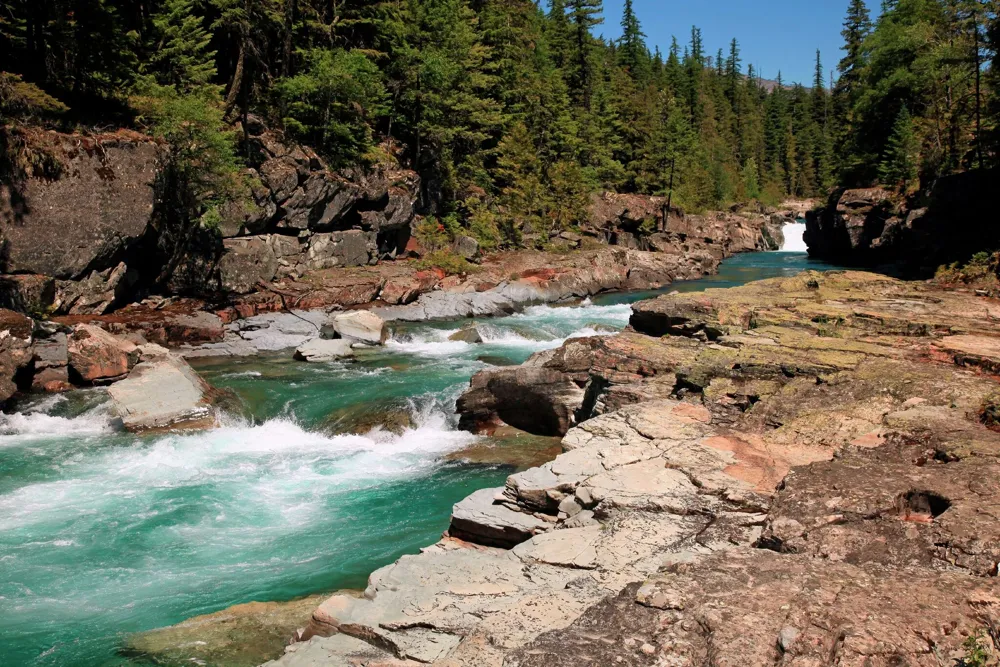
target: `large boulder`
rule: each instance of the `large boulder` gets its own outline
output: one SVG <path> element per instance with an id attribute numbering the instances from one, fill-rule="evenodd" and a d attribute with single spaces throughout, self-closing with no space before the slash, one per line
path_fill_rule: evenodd
<path id="1" fill-rule="evenodd" d="M 124 378 L 139 360 L 139 348 L 132 342 L 115 336 L 94 325 L 82 324 L 77 326 L 68 341 L 68 357 L 69 367 L 76 381 L 89 384 L 111 382 Z"/>
<path id="2" fill-rule="evenodd" d="M 310 362 L 325 362 L 353 356 L 354 352 L 349 341 L 342 339 L 336 339 L 332 340 L 319 338 L 315 338 L 304 343 L 295 350 L 294 359 Z"/>
<path id="3" fill-rule="evenodd" d="M 328 322 L 328 328 L 333 330 L 336 336 L 347 340 L 353 343 L 359 343 L 371 345 L 383 345 L 388 339 L 389 332 L 386 322 L 380 317 L 368 311 L 350 311 L 332 315 Z"/>
<path id="4" fill-rule="evenodd" d="M 212 389 L 184 360 L 156 345 L 145 345 L 142 351 L 142 361 L 133 368 L 128 378 L 112 385 L 108 390 L 113 402 L 113 408 L 122 421 L 126 429 L 133 432 L 174 428 L 208 428 L 216 424 L 216 416 L 212 404 Z"/>
<path id="5" fill-rule="evenodd" d="M 458 399 L 457 408 L 460 415 L 460 428 L 472 431 L 486 431 L 503 423 L 537 435 L 562 436 L 576 423 L 576 412 L 584 405 L 585 391 L 561 372 L 538 365 L 481 371 L 472 378 L 469 390 Z"/>
<path id="6" fill-rule="evenodd" d="M 475 258 L 479 252 L 479 243 L 475 238 L 465 235 L 459 235 L 454 240 L 452 248 L 454 253 L 468 260 Z"/>
<path id="7" fill-rule="evenodd" d="M 306 258 L 308 268 L 318 270 L 336 267 L 366 266 L 371 260 L 375 250 L 376 236 L 375 232 L 366 232 L 359 230 L 349 230 L 347 231 L 315 234 L 310 240 Z"/>

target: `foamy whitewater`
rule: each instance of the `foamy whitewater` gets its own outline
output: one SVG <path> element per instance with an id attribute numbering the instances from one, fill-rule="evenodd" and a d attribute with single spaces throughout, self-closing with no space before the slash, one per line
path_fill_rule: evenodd
<path id="1" fill-rule="evenodd" d="M 797 222 L 784 225 L 782 230 L 784 237 L 784 242 L 780 250 L 782 252 L 807 252 L 808 248 L 804 240 L 804 234 L 807 226 L 803 223 Z"/>
<path id="2" fill-rule="evenodd" d="M 475 372 L 493 366 L 517 364 L 574 336 L 609 335 L 627 325 L 634 296 L 620 295 L 564 306 L 538 305 L 508 317 L 475 321 L 484 343 L 473 344 L 447 339 L 473 321 L 398 325 L 385 349 L 359 353 L 355 360 L 314 365 L 294 361 L 288 351 L 256 358 L 199 361 L 196 367 L 213 385 L 235 392 L 243 407 L 212 431 L 138 436 L 125 433 L 110 413 L 105 389 L 29 398 L 14 414 L 0 415 L 0 661 L 12 665 L 131 665 L 118 651 L 124 634 L 163 626 L 250 600 L 281 600 L 341 588 L 363 588 L 370 572 L 435 541 L 447 526 L 452 505 L 477 489 L 502 486 L 511 467 L 462 463 L 460 452 L 480 439 L 456 429 L 455 401 Z M 793 254 L 764 253 L 736 258 L 705 286 L 785 274 L 807 261 Z M 668 288 L 696 289 L 693 283 Z"/>

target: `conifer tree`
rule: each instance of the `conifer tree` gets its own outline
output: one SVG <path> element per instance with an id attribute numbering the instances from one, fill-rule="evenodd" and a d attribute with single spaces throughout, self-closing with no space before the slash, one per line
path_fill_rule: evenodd
<path id="1" fill-rule="evenodd" d="M 594 66 L 592 55 L 593 41 L 591 29 L 602 23 L 602 0 L 567 0 L 566 4 L 572 26 L 575 52 L 573 60 L 569 66 L 571 89 L 575 91 L 585 108 L 590 108 L 591 96 L 593 92 Z"/>
<path id="2" fill-rule="evenodd" d="M 649 75 L 649 57 L 645 41 L 645 35 L 642 31 L 640 23 L 634 12 L 632 0 L 625 0 L 622 21 L 621 19 L 622 35 L 618 44 L 618 51 L 620 63 L 630 74 L 636 82 L 645 82 Z"/>
<path id="3" fill-rule="evenodd" d="M 913 126 L 912 118 L 906 106 L 903 106 L 897 116 L 879 166 L 879 175 L 882 182 L 887 185 L 898 186 L 905 192 L 917 177 L 917 153 L 919 148 Z"/>
<path id="4" fill-rule="evenodd" d="M 211 83 L 216 71 L 214 60 L 216 52 L 210 49 L 211 35 L 205 24 L 203 17 L 195 13 L 195 0 L 166 0 L 162 11 L 152 20 L 159 36 L 150 60 L 151 70 L 160 84 L 173 86 L 180 92 L 188 92 Z"/>

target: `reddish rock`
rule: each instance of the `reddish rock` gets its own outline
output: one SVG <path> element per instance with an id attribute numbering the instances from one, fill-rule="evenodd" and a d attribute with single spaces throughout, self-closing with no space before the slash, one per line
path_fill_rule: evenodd
<path id="1" fill-rule="evenodd" d="M 101 383 L 124 378 L 139 359 L 139 349 L 135 344 L 117 337 L 95 326 L 86 324 L 77 326 L 68 343 L 69 365 L 73 372 L 85 383 Z"/>
<path id="2" fill-rule="evenodd" d="M 401 276 L 388 279 L 378 297 L 387 303 L 404 305 L 412 302 L 418 298 L 420 294 L 431 290 L 442 279 L 433 271 L 419 271 L 413 274 Z"/>
<path id="3" fill-rule="evenodd" d="M 4 309 L 0 309 L 0 403 L 7 401 L 17 390 L 17 386 L 14 380 L 18 371 L 27 366 L 32 361 L 32 353 L 30 347 L 30 340 L 33 328 L 32 320 L 18 313 Z"/>

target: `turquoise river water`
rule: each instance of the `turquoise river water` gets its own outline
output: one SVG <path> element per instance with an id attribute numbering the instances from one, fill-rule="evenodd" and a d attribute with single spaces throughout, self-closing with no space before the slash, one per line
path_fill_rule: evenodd
<path id="1" fill-rule="evenodd" d="M 200 363 L 197 368 L 212 384 L 233 390 L 243 404 L 239 414 L 230 416 L 214 431 L 138 437 L 120 431 L 109 416 L 103 389 L 25 399 L 12 414 L 0 415 L 0 666 L 77 666 L 129 664 L 118 652 L 124 636 L 252 600 L 286 600 L 313 593 L 363 586 L 369 572 L 436 540 L 447 526 L 451 505 L 478 488 L 501 485 L 513 466 L 468 462 L 460 454 L 471 446 L 504 446 L 455 430 L 454 402 L 473 373 L 492 364 L 519 363 L 538 350 L 559 346 L 567 337 L 609 332 L 626 326 L 631 302 L 657 293 L 608 294 L 573 306 L 535 306 L 515 315 L 483 322 L 488 340 L 479 346 L 446 340 L 460 322 L 413 325 L 398 328 L 386 348 L 348 363 L 308 364 L 292 361 L 288 353 L 266 357 Z M 667 290 L 694 291 L 824 267 L 800 253 L 754 253 L 726 260 L 717 276 L 672 285 Z M 372 414 L 402 414 L 410 424 L 398 434 L 377 427 L 363 435 L 346 435 Z"/>

